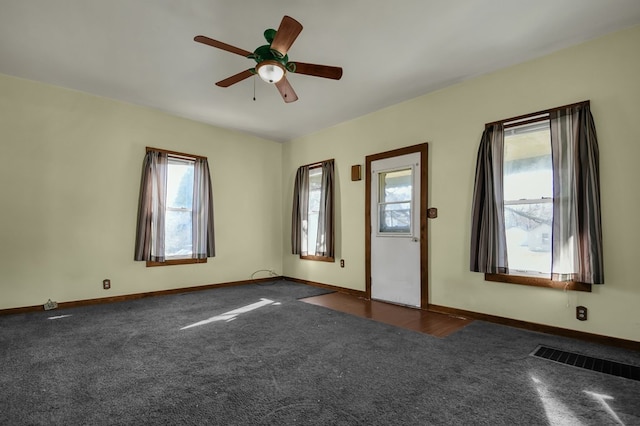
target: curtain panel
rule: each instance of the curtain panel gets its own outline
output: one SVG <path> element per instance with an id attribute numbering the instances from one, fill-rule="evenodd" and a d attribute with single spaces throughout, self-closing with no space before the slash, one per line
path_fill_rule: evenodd
<path id="1" fill-rule="evenodd" d="M 334 220 L 335 216 L 334 201 L 334 160 L 330 160 L 322 163 L 322 178 L 320 204 L 316 245 L 316 255 L 326 257 L 334 258 Z"/>
<path id="2" fill-rule="evenodd" d="M 165 256 L 165 212 L 168 163 L 168 156 L 166 152 L 148 151 L 145 156 L 143 163 L 139 199 L 135 251 L 134 260 L 141 261 L 165 262 Z"/>
<path id="3" fill-rule="evenodd" d="M 574 281 L 595 284 L 604 284 L 599 173 L 599 151 L 594 122 L 588 102 L 570 107 L 550 111 L 552 158 L 553 162 L 554 202 L 552 234 L 552 279 L 558 281 Z"/>
<path id="4" fill-rule="evenodd" d="M 483 133 L 478 152 L 472 207 L 472 222 L 470 260 L 470 271 L 496 274 L 501 273 L 508 273 L 508 266 L 504 212 L 503 179 L 503 148 L 504 142 L 502 125 L 493 124 L 487 127 Z"/>
<path id="5" fill-rule="evenodd" d="M 193 196 L 192 219 L 192 258 L 197 259 L 204 259 L 210 257 L 215 257 L 215 243 L 214 222 L 213 199 L 209 166 L 207 159 L 201 158 L 196 158 L 194 164 L 194 177 Z"/>
<path id="6" fill-rule="evenodd" d="M 292 211 L 292 223 L 291 236 L 292 254 L 298 254 L 302 256 L 307 256 L 306 230 L 306 226 L 308 222 L 309 183 L 309 166 L 302 166 L 297 171 L 294 184 L 293 202 Z"/>

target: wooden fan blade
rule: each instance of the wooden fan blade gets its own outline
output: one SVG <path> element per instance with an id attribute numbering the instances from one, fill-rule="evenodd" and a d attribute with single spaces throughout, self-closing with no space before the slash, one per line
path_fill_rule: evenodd
<path id="1" fill-rule="evenodd" d="M 218 41 L 202 35 L 199 35 L 194 38 L 194 41 L 208 45 L 217 48 L 233 53 L 246 57 L 252 54 L 252 52 L 247 51 L 225 43 Z"/>
<path id="2" fill-rule="evenodd" d="M 279 82 L 275 83 L 275 85 L 280 93 L 285 103 L 295 102 L 298 98 L 295 92 L 290 84 L 284 75 L 283 78 Z"/>
<path id="3" fill-rule="evenodd" d="M 255 73 L 253 69 L 248 69 L 216 83 L 215 84 L 220 87 L 228 87 L 254 75 Z"/>
<path id="4" fill-rule="evenodd" d="M 300 33 L 303 28 L 299 22 L 288 16 L 284 16 L 277 31 L 276 35 L 271 44 L 271 49 L 276 51 L 283 56 L 286 55 L 289 49 Z"/>
<path id="5" fill-rule="evenodd" d="M 294 73 L 326 78 L 338 80 L 342 77 L 342 68 L 338 67 L 329 66 L 305 63 L 297 62 L 290 62 L 290 64 L 294 64 Z"/>

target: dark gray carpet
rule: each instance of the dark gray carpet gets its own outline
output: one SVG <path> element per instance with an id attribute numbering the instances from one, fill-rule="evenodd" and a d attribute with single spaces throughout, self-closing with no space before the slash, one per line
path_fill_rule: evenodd
<path id="1" fill-rule="evenodd" d="M 271 285 L 250 285 L 71 309 L 0 317 L 0 425 L 188 424 L 193 425 L 301 424 L 308 425 L 482 425 L 613 424 L 640 425 L 640 382 L 563 365 L 528 356 L 540 344 L 639 366 L 640 356 L 636 353 L 477 321 L 444 340 L 300 302 L 296 299 L 319 294 L 324 290 L 287 282 L 278 282 Z M 220 315 L 260 301 L 262 297 L 275 302 L 235 316 Z M 182 330 L 186 326 L 218 316 L 217 321 Z M 71 315 L 57 320 L 48 317 Z"/>

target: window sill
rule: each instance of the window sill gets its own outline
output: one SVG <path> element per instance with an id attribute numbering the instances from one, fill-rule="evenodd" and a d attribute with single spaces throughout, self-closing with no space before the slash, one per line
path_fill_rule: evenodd
<path id="1" fill-rule="evenodd" d="M 335 258 L 331 257 L 319 256 L 308 255 L 304 256 L 300 255 L 300 259 L 327 262 L 335 262 Z"/>
<path id="2" fill-rule="evenodd" d="M 588 292 L 592 292 L 592 285 L 590 284 L 578 282 L 570 282 L 552 281 L 551 279 L 503 274 L 485 274 L 485 280 L 488 281 L 499 282 L 532 286 L 558 289 L 563 290 L 568 290 Z"/>
<path id="3" fill-rule="evenodd" d="M 146 264 L 147 267 L 166 266 L 179 265 L 192 264 L 203 263 L 207 263 L 207 258 L 201 259 L 186 258 L 184 259 L 171 259 L 164 262 L 147 261 Z"/>

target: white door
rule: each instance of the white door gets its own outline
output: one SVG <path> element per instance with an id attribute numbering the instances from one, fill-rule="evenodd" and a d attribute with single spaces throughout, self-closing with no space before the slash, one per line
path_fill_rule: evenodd
<path id="1" fill-rule="evenodd" d="M 377 160 L 371 162 L 371 268 L 371 298 L 404 305 L 420 307 L 421 303 L 420 232 L 420 183 L 421 157 L 419 152 Z"/>

